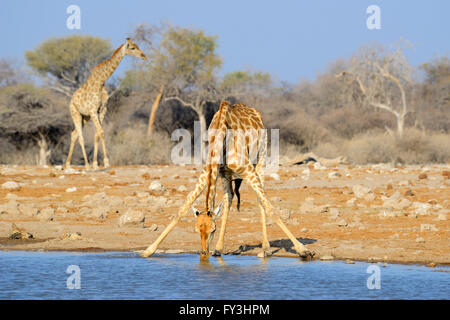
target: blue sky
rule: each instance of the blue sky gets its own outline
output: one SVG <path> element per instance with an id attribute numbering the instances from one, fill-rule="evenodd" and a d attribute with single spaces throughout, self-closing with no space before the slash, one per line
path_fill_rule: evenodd
<path id="1" fill-rule="evenodd" d="M 341 57 L 348 57 L 364 44 L 375 42 L 391 44 L 402 38 L 411 41 L 415 46 L 407 55 L 413 65 L 418 65 L 438 56 L 450 53 L 450 0 L 415 1 L 359 0 L 334 1 L 254 0 L 229 0 L 225 1 L 203 0 L 178 1 L 172 0 L 159 1 L 147 0 L 107 1 L 69 0 L 12 0 L 2 3 L 0 11 L 0 34 L 1 44 L 0 57 L 13 57 L 23 62 L 24 52 L 33 48 L 47 38 L 79 33 L 93 35 L 111 39 L 114 47 L 118 47 L 139 23 L 157 24 L 162 20 L 168 20 L 174 25 L 203 29 L 208 35 L 218 35 L 219 47 L 218 51 L 224 61 L 222 74 L 247 67 L 272 73 L 280 80 L 295 83 L 302 78 L 314 79 L 317 74 L 324 71 L 329 63 Z M 368 30 L 366 26 L 366 8 L 374 3 L 381 8 L 381 30 Z M 73 3 L 81 8 L 81 30 L 70 30 L 66 28 L 67 13 L 66 8 Z M 128 56 L 118 71 L 119 76 L 130 66 L 132 58 Z"/>

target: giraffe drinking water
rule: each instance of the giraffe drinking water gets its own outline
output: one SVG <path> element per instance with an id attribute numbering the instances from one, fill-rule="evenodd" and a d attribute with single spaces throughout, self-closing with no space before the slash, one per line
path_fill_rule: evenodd
<path id="1" fill-rule="evenodd" d="M 209 146 L 207 163 L 202 172 L 194 189 L 188 196 L 183 206 L 177 215 L 166 228 L 155 242 L 144 251 L 140 256 L 147 257 L 153 254 L 158 246 L 179 221 L 182 217 L 186 215 L 192 205 L 206 187 L 207 188 L 205 210 L 201 211 L 191 207 L 196 217 L 196 228 L 200 235 L 201 241 L 201 260 L 207 260 L 209 256 L 209 246 L 216 229 L 216 220 L 223 211 L 223 216 L 219 238 L 214 253 L 216 255 L 220 255 L 222 250 L 228 213 L 232 202 L 233 195 L 232 181 L 237 182 L 234 192 L 238 191 L 241 180 L 245 180 L 257 194 L 260 209 L 263 234 L 262 251 L 264 256 L 269 256 L 271 252 L 266 229 L 266 215 L 272 217 L 277 225 L 283 230 L 292 242 L 296 251 L 301 257 L 308 258 L 314 255 L 303 244 L 298 241 L 281 220 L 278 215 L 274 214 L 272 206 L 267 198 L 263 189 L 264 185 L 264 170 L 267 147 L 267 138 L 260 113 L 256 109 L 240 104 L 231 105 L 225 101 L 221 103 L 219 111 L 215 114 L 208 130 L 209 140 Z M 221 177 L 224 194 L 223 202 L 214 210 L 216 183 L 218 177 Z M 225 161 L 220 161 L 225 147 L 226 149 Z M 231 130 L 232 134 L 228 134 Z"/>

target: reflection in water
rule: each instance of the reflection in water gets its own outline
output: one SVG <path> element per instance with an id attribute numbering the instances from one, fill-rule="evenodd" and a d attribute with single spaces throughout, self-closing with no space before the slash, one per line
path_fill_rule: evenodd
<path id="1" fill-rule="evenodd" d="M 231 256 L 211 257 L 208 262 L 200 260 L 197 254 L 157 255 L 144 259 L 133 253 L 119 252 L 101 253 L 31 252 L 0 252 L 0 299 L 371 299 L 448 299 L 450 286 L 449 267 L 439 267 L 443 272 L 421 266 L 407 265 L 389 265 L 380 269 L 381 279 L 381 290 L 371 290 L 367 289 L 368 267 L 377 265 L 358 262 L 352 265 L 341 262 L 304 262 L 299 259 L 273 257 L 262 259 L 252 256 Z M 81 290 L 67 290 L 67 278 L 71 275 L 66 273 L 68 265 L 78 265 L 81 271 Z"/>

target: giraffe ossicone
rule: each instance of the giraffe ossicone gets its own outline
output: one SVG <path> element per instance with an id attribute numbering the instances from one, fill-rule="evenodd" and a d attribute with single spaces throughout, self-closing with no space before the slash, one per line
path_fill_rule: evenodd
<path id="1" fill-rule="evenodd" d="M 271 256 L 269 241 L 267 237 L 266 215 L 272 217 L 276 224 L 282 229 L 292 242 L 296 251 L 301 257 L 309 259 L 313 257 L 314 253 L 309 251 L 303 244 L 298 241 L 281 220 L 278 215 L 272 213 L 273 207 L 267 198 L 263 189 L 264 185 L 264 170 L 267 153 L 267 138 L 260 113 L 255 109 L 242 104 L 231 105 L 227 102 L 223 101 L 214 116 L 208 130 L 209 139 L 208 156 L 207 161 L 193 191 L 189 194 L 178 214 L 170 223 L 162 233 L 140 256 L 147 257 L 155 253 L 158 246 L 175 226 L 187 213 L 194 202 L 206 187 L 205 211 L 200 211 L 193 208 L 196 218 L 196 230 L 200 234 L 201 242 L 200 260 L 207 260 L 210 254 L 209 247 L 216 230 L 215 220 L 222 214 L 222 222 L 218 241 L 215 248 L 214 255 L 220 255 L 224 246 L 224 238 L 228 214 L 231 206 L 234 194 L 238 195 L 238 209 L 240 204 L 239 187 L 244 179 L 256 193 L 260 209 L 263 235 L 262 246 L 262 256 Z M 216 192 L 216 182 L 220 176 L 224 193 L 224 199 L 217 209 L 213 211 Z M 253 134 L 235 134 L 230 137 L 226 134 L 229 129 L 246 133 L 253 132 Z M 226 156 L 220 157 L 226 149 Z M 256 150 L 253 155 L 249 150 Z"/>
<path id="2" fill-rule="evenodd" d="M 98 169 L 97 158 L 99 138 L 102 145 L 104 164 L 105 168 L 109 167 L 109 161 L 104 140 L 104 132 L 101 126 L 105 115 L 107 111 L 106 105 L 109 97 L 104 85 L 106 81 L 112 74 L 126 55 L 137 57 L 145 60 L 147 56 L 128 37 L 126 43 L 121 45 L 114 53 L 111 58 L 101 63 L 93 68 L 86 82 L 78 89 L 73 94 L 69 106 L 72 119 L 75 127 L 71 135 L 71 144 L 65 166 L 70 169 L 72 155 L 75 144 L 78 141 L 81 147 L 85 163 L 86 170 L 90 168 L 85 148 L 82 132 L 83 127 L 89 119 L 93 121 L 96 129 L 94 140 L 93 168 Z"/>

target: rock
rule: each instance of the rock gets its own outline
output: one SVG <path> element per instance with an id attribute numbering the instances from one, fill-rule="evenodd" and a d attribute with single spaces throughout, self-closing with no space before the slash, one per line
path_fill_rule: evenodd
<path id="1" fill-rule="evenodd" d="M 280 180 L 280 176 L 276 173 L 272 173 L 271 175 L 270 173 L 270 177 L 274 179 L 275 180 Z"/>
<path id="2" fill-rule="evenodd" d="M 56 215 L 59 215 L 64 216 L 68 214 L 69 214 L 69 210 L 67 208 L 63 207 L 58 207 L 56 210 Z"/>
<path id="3" fill-rule="evenodd" d="M 320 259 L 320 260 L 325 261 L 331 261 L 335 259 L 332 255 L 323 255 L 325 256 L 321 256 Z"/>
<path id="4" fill-rule="evenodd" d="M 354 185 L 356 186 L 353 186 L 352 190 L 354 194 L 357 198 L 362 198 L 366 195 L 372 192 L 370 188 L 359 185 Z"/>
<path id="5" fill-rule="evenodd" d="M 144 198 L 149 196 L 150 195 L 146 192 L 136 192 L 136 197 L 139 198 Z"/>
<path id="6" fill-rule="evenodd" d="M 401 210 L 407 208 L 411 205 L 411 202 L 409 200 L 405 199 L 399 200 L 390 198 L 384 201 L 382 206 L 385 208 L 392 208 L 397 210 Z"/>
<path id="7" fill-rule="evenodd" d="M 151 231 L 157 231 L 158 229 L 158 225 L 154 224 L 152 224 L 148 229 Z"/>
<path id="8" fill-rule="evenodd" d="M 62 239 L 77 240 L 82 240 L 82 234 L 79 232 L 75 232 L 77 233 L 63 233 Z"/>
<path id="9" fill-rule="evenodd" d="M 348 223 L 343 219 L 342 219 L 338 221 L 337 224 L 339 227 L 347 227 L 348 225 Z"/>
<path id="10" fill-rule="evenodd" d="M 415 241 L 418 243 L 424 243 L 425 241 L 422 237 L 418 237 L 418 239 L 417 237 Z"/>
<path id="11" fill-rule="evenodd" d="M 269 199 L 271 200 L 269 201 L 274 202 L 281 202 L 281 198 L 279 197 L 273 197 Z"/>
<path id="12" fill-rule="evenodd" d="M 90 216 L 97 219 L 106 219 L 108 215 L 108 208 L 106 207 L 96 207 L 98 208 L 94 208 L 91 213 Z"/>
<path id="13" fill-rule="evenodd" d="M 379 257 L 369 257 L 368 260 L 369 263 L 375 263 L 383 261 L 383 259 Z"/>
<path id="14" fill-rule="evenodd" d="M 4 189 L 14 191 L 19 191 L 21 188 L 19 184 L 17 182 L 13 181 L 8 181 L 4 183 L 3 182 L 2 187 L 1 185 L 2 189 Z"/>
<path id="15" fill-rule="evenodd" d="M 438 231 L 438 230 L 434 224 L 421 224 L 420 227 L 420 232 L 429 231 Z"/>
<path id="16" fill-rule="evenodd" d="M 325 170 L 326 168 L 326 167 L 322 165 L 319 161 L 318 161 L 314 163 L 313 168 L 317 170 Z"/>
<path id="17" fill-rule="evenodd" d="M 342 176 L 337 172 L 331 172 L 328 174 L 328 178 L 336 178 Z"/>
<path id="18" fill-rule="evenodd" d="M 282 209 L 281 211 L 280 209 L 279 215 L 283 220 L 287 220 L 290 219 L 291 214 L 291 210 L 287 209 Z"/>
<path id="19" fill-rule="evenodd" d="M 390 182 L 387 186 L 387 190 L 392 190 L 393 188 L 392 184 Z"/>
<path id="20" fill-rule="evenodd" d="M 69 193 L 71 193 L 77 191 L 77 188 L 75 187 L 70 187 L 72 188 L 67 188 L 65 191 Z"/>
<path id="21" fill-rule="evenodd" d="M 161 191 L 163 190 L 163 186 L 160 181 L 152 181 L 149 187 L 149 190 L 154 191 Z"/>
<path id="22" fill-rule="evenodd" d="M 177 190 L 179 192 L 183 192 L 187 191 L 187 188 L 183 185 L 182 185 L 178 187 Z"/>
<path id="23" fill-rule="evenodd" d="M 355 262 L 351 260 L 346 260 L 345 263 L 348 264 L 355 264 Z"/>
<path id="24" fill-rule="evenodd" d="M 32 239 L 34 238 L 33 235 L 27 232 L 23 229 L 18 227 L 13 223 L 11 226 L 11 232 L 9 238 L 10 239 L 16 240 L 27 239 Z"/>
<path id="25" fill-rule="evenodd" d="M 417 177 L 420 179 L 426 179 L 428 177 L 426 173 L 422 173 Z"/>
<path id="26" fill-rule="evenodd" d="M 169 249 L 164 252 L 167 254 L 179 254 L 184 253 L 184 251 L 180 249 Z"/>
<path id="27" fill-rule="evenodd" d="M 10 201 L 2 205 L 0 205 L 0 214 L 21 215 L 21 211 L 18 208 L 19 204 L 14 200 L 10 200 Z"/>
<path id="28" fill-rule="evenodd" d="M 31 217 L 37 215 L 39 211 L 33 204 L 26 203 L 22 203 L 18 205 L 18 208 L 23 215 Z"/>
<path id="29" fill-rule="evenodd" d="M 364 200 L 369 202 L 374 201 L 376 197 L 374 193 L 368 193 L 370 194 L 366 194 L 364 197 Z"/>
<path id="30" fill-rule="evenodd" d="M 89 216 L 91 214 L 92 210 L 90 208 L 86 207 L 83 207 L 79 209 L 78 214 L 80 216 Z"/>
<path id="31" fill-rule="evenodd" d="M 450 179 L 450 171 L 444 171 L 443 170 L 442 175 L 444 178 L 445 179 Z"/>
<path id="32" fill-rule="evenodd" d="M 431 205 L 426 203 L 414 202 L 413 205 L 414 210 L 415 208 L 415 213 L 419 215 L 426 215 L 429 213 L 428 210 L 431 209 Z"/>
<path id="33" fill-rule="evenodd" d="M 119 226 L 139 226 L 143 227 L 143 226 L 145 219 L 145 215 L 143 211 L 140 211 L 132 209 L 128 209 L 124 214 L 120 216 L 119 221 Z"/>
<path id="34" fill-rule="evenodd" d="M 430 264 L 429 262 L 426 266 L 430 268 L 432 268 L 436 267 L 436 263 L 432 262 Z"/>
<path id="35" fill-rule="evenodd" d="M 340 216 L 340 209 L 338 208 L 329 208 L 328 213 L 332 216 Z"/>
<path id="36" fill-rule="evenodd" d="M 301 212 L 313 212 L 316 208 L 316 206 L 315 206 L 312 198 L 306 198 L 302 203 L 300 207 Z"/>
<path id="37" fill-rule="evenodd" d="M 54 215 L 55 211 L 54 209 L 50 207 L 45 207 L 47 208 L 44 208 L 38 212 L 37 216 L 40 220 L 51 221 L 54 219 Z"/>
<path id="38" fill-rule="evenodd" d="M 289 219 L 287 222 L 288 224 L 294 226 L 298 226 L 300 223 L 298 219 L 296 218 L 292 218 L 294 219 Z"/>
<path id="39" fill-rule="evenodd" d="M 415 195 L 412 190 L 408 189 L 410 190 L 408 190 L 405 192 L 405 196 L 414 196 Z"/>
<path id="40" fill-rule="evenodd" d="M 446 221 L 447 219 L 447 217 L 445 213 L 439 213 L 438 218 L 438 220 L 442 221 Z"/>
<path id="41" fill-rule="evenodd" d="M 354 206 L 356 202 L 357 199 L 356 198 L 352 198 L 350 199 L 345 203 L 350 206 Z"/>

